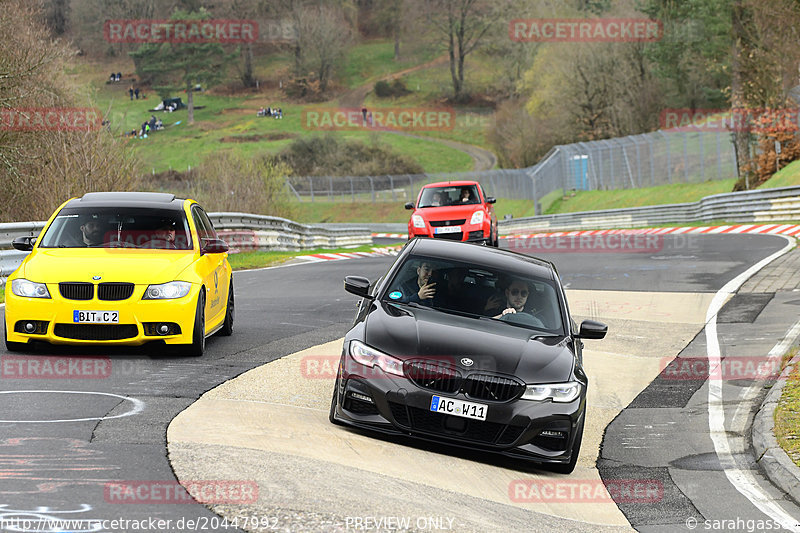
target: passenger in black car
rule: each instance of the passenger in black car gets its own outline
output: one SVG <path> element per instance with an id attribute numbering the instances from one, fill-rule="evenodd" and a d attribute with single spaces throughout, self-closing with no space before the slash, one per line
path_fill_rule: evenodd
<path id="1" fill-rule="evenodd" d="M 401 301 L 407 301 L 414 302 L 429 306 L 433 305 L 433 299 L 436 294 L 436 282 L 432 281 L 433 267 L 431 263 L 423 261 L 416 269 L 417 276 L 409 279 L 401 285 L 400 289 L 403 295 Z"/>
<path id="2" fill-rule="evenodd" d="M 446 283 L 441 290 L 437 292 L 433 300 L 433 306 L 442 308 L 474 313 L 474 299 L 469 286 L 465 281 L 466 276 L 469 271 L 465 268 L 457 267 L 446 270 Z"/>

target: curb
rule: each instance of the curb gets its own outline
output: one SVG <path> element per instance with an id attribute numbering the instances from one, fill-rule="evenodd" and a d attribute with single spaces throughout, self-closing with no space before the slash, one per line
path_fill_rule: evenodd
<path id="1" fill-rule="evenodd" d="M 761 467 L 769 480 L 777 487 L 791 497 L 796 503 L 800 503 L 800 468 L 788 456 L 784 450 L 780 447 L 774 434 L 774 413 L 789 374 L 800 361 L 800 354 L 798 354 L 788 364 L 763 401 L 754 418 L 752 429 L 752 443 L 755 453 L 756 461 Z"/>

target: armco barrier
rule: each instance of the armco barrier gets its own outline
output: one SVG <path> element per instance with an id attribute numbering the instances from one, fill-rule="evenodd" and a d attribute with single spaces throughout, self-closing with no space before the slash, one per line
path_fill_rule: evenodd
<path id="1" fill-rule="evenodd" d="M 248 250 L 302 250 L 318 248 L 333 248 L 371 244 L 371 231 L 366 228 L 327 228 L 301 224 L 284 218 L 250 214 L 225 212 L 208 214 L 221 237 L 228 242 L 233 253 Z M 44 226 L 45 222 L 21 222 L 17 223 L 0 223 L 0 281 L 16 269 L 27 254 L 13 249 L 11 245 L 13 239 L 22 236 L 37 236 Z"/>
<path id="2" fill-rule="evenodd" d="M 526 233 L 530 231 L 629 228 L 665 224 L 675 224 L 718 221 L 749 223 L 800 220 L 800 186 L 720 194 L 706 197 L 695 203 L 677 204 L 539 216 L 499 221 L 499 227 L 502 234 Z"/>

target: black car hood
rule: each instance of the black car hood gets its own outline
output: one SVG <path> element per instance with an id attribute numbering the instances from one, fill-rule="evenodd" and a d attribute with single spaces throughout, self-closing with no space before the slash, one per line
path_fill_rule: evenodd
<path id="1" fill-rule="evenodd" d="M 377 301 L 365 321 L 365 343 L 383 352 L 401 359 L 408 359 L 420 357 L 442 360 L 465 370 L 483 370 L 516 376 L 529 383 L 563 382 L 569 380 L 574 366 L 574 355 L 564 337 L 537 337 L 537 331 L 490 320 L 483 320 L 450 314 L 426 308 L 417 308 Z M 465 357 L 473 360 L 473 365 L 468 367 L 460 361 Z"/>

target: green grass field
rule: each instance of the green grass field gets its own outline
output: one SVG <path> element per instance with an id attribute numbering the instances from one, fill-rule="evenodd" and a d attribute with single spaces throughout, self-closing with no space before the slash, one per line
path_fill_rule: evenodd
<path id="1" fill-rule="evenodd" d="M 305 122 L 303 111 L 332 105 L 328 103 L 316 104 L 301 104 L 286 102 L 279 91 L 266 89 L 260 93 L 229 96 L 199 92 L 194 93 L 195 115 L 195 124 L 188 126 L 186 109 L 170 113 L 149 111 L 158 105 L 160 98 L 155 92 L 146 91 L 143 98 L 131 100 L 128 92 L 129 82 L 106 84 L 107 71 L 122 69 L 128 76 L 134 72 L 133 64 L 128 58 L 118 58 L 111 63 L 77 62 L 66 70 L 88 105 L 92 105 L 111 121 L 111 130 L 121 135 L 132 130 L 139 131 L 152 114 L 163 121 L 165 129 L 151 134 L 147 139 L 129 138 L 144 163 L 144 168 L 152 172 L 172 170 L 184 171 L 199 164 L 206 155 L 217 150 L 233 150 L 249 156 L 259 153 L 277 154 L 296 138 L 322 133 Z M 405 53 L 402 61 L 395 63 L 393 59 L 393 42 L 379 39 L 351 47 L 342 69 L 340 83 L 348 87 L 371 86 L 375 79 L 428 61 L 433 58 L 435 50 L 427 49 Z M 426 172 L 468 171 L 473 169 L 473 160 L 468 154 L 432 140 L 413 138 L 380 131 L 337 131 L 332 134 L 369 143 L 376 139 L 396 152 L 417 161 Z M 445 132 L 440 136 L 480 146 L 484 144 L 482 127 L 485 123 L 465 115 L 460 117 L 452 132 Z M 289 54 L 258 57 L 254 69 L 257 75 L 270 79 L 283 78 L 291 64 Z M 284 118 L 280 120 L 255 116 L 261 106 L 282 107 Z M 373 106 L 406 107 L 403 103 L 377 102 Z M 187 102 L 187 93 L 176 91 L 175 95 Z M 429 132 L 411 131 L 409 133 L 425 135 Z"/>

